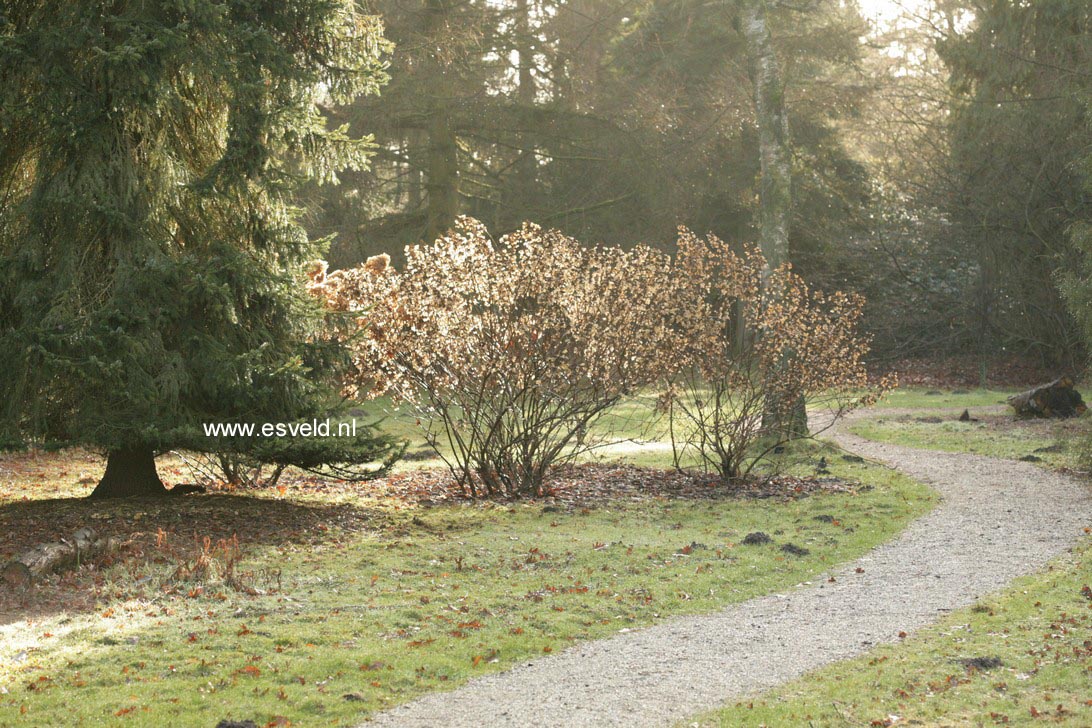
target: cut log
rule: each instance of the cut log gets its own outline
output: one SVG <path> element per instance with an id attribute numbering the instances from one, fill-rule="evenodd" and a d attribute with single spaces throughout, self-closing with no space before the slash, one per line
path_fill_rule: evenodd
<path id="1" fill-rule="evenodd" d="M 1007 399 L 1008 404 L 1014 408 L 1017 418 L 1065 418 L 1077 416 L 1085 412 L 1087 408 L 1079 392 L 1075 391 L 1073 381 L 1068 377 L 1062 377 L 1050 383 L 1012 396 Z"/>
<path id="2" fill-rule="evenodd" d="M 96 538 L 94 532 L 87 528 L 81 528 L 70 539 L 57 542 L 41 544 L 17 557 L 4 566 L 0 575 L 10 588 L 29 588 L 33 581 L 43 575 L 68 567 L 76 565 L 107 549 L 109 545 L 108 541 Z"/>

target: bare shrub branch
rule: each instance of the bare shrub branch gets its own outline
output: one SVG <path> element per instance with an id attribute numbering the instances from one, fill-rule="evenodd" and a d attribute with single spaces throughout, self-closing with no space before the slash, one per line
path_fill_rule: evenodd
<path id="1" fill-rule="evenodd" d="M 384 263 L 330 274 L 327 296 L 331 307 L 362 313 L 356 322 L 368 332 L 357 344 L 357 388 L 371 395 L 390 394 L 417 406 L 430 445 L 450 454 L 450 467 L 463 488 L 472 496 L 542 496 L 547 469 L 603 443 L 591 434 L 594 424 L 619 400 L 656 381 L 669 362 L 664 298 L 671 258 L 651 249 L 586 248 L 570 237 L 529 224 L 494 244 L 481 224 L 464 217 L 453 232 L 432 244 L 408 248 L 406 270 L 400 274 Z"/>
<path id="2" fill-rule="evenodd" d="M 681 460 L 679 449 L 692 449 L 701 464 L 730 480 L 748 475 L 760 461 L 807 432 L 783 425 L 802 398 L 836 418 L 853 408 L 871 403 L 891 382 L 870 389 L 863 361 L 869 343 L 857 330 L 864 301 L 858 296 L 836 293 L 828 295 L 813 291 L 787 265 L 769 272 L 764 259 L 754 248 L 739 254 L 714 236 L 701 238 L 682 227 L 671 282 L 672 328 L 680 341 L 660 407 L 672 417 L 672 435 L 676 448 L 676 464 Z"/>
<path id="3" fill-rule="evenodd" d="M 463 217 L 454 231 L 432 244 L 408 247 L 406 271 L 397 273 L 383 256 L 358 268 L 315 278 L 314 292 L 342 315 L 354 343 L 355 371 L 347 395 L 391 395 L 414 406 L 429 444 L 442 453 L 465 494 L 473 496 L 543 496 L 547 470 L 605 442 L 591 434 L 597 422 L 621 400 L 660 384 L 659 408 L 671 416 L 672 443 L 697 453 L 700 462 L 728 480 L 746 475 L 771 452 L 798 434 L 776 424 L 801 397 L 834 405 L 837 415 L 869 399 L 863 359 L 868 343 L 856 333 L 862 302 L 857 296 L 813 293 L 787 266 L 770 272 L 762 256 L 752 248 L 738 254 L 716 237 L 701 238 L 682 228 L 676 258 L 643 246 L 631 250 L 586 247 L 559 232 L 529 224 L 494 243 L 480 223 Z"/>

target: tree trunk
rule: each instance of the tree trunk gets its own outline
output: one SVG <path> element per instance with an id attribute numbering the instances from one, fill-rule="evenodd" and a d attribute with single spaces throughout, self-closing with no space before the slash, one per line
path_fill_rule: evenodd
<path id="1" fill-rule="evenodd" d="M 536 97 L 535 80 L 532 72 L 534 61 L 533 41 L 531 30 L 530 8 L 528 0 L 516 0 L 516 44 L 518 56 L 518 101 L 525 110 L 531 109 L 535 104 Z M 530 134 L 525 134 L 520 152 L 521 157 L 516 167 L 516 195 L 527 199 L 532 193 L 537 171 L 534 146 Z"/>
<path id="2" fill-rule="evenodd" d="M 1052 382 L 1012 396 L 1007 399 L 1008 404 L 1014 408 L 1017 418 L 1066 418 L 1082 415 L 1087 409 L 1080 394 L 1075 390 L 1073 381 L 1068 377 L 1062 377 Z"/>
<path id="3" fill-rule="evenodd" d="M 457 152 L 457 139 L 451 127 L 446 109 L 439 105 L 432 110 L 428 151 L 427 185 L 428 207 L 426 241 L 431 243 L 449 230 L 459 212 Z"/>
<path id="4" fill-rule="evenodd" d="M 750 58 L 750 72 L 754 86 L 754 101 L 759 139 L 760 171 L 760 207 L 759 211 L 760 247 L 771 270 L 787 262 L 789 257 L 789 233 L 792 193 L 789 125 L 784 105 L 783 88 L 779 64 L 773 46 L 767 20 L 764 0 L 747 0 L 744 5 L 743 27 Z"/>
<path id="5" fill-rule="evenodd" d="M 447 76 L 443 62 L 433 57 L 429 71 L 431 78 L 427 157 L 426 163 L 428 207 L 427 212 L 426 242 L 432 242 L 449 230 L 459 212 L 458 175 L 458 140 L 452 124 L 448 107 L 450 90 L 445 86 Z M 426 7 L 426 27 L 432 37 L 432 43 L 441 43 L 447 5 L 441 0 L 428 0 Z"/>
<path id="6" fill-rule="evenodd" d="M 407 205 L 409 212 L 417 212 L 422 205 L 423 193 L 423 176 L 419 161 L 419 156 L 422 141 L 420 131 L 410 129 L 406 149 L 409 171 Z"/>
<path id="7" fill-rule="evenodd" d="M 155 465 L 154 452 L 151 447 L 133 446 L 109 451 L 107 465 L 104 475 L 90 496 L 92 498 L 111 498 L 145 496 L 166 496 L 168 492 L 158 476 Z"/>
<path id="8" fill-rule="evenodd" d="M 754 86 L 754 102 L 759 139 L 760 174 L 759 229 L 760 248 L 767 262 L 764 278 L 773 270 L 789 261 L 789 235 L 792 201 L 792 184 L 789 123 L 784 103 L 783 84 L 767 21 L 765 0 L 746 0 L 743 9 L 743 32 L 748 46 L 751 74 Z M 763 418 L 763 428 L 789 439 L 807 435 L 806 403 L 801 395 L 788 409 L 779 402 L 770 402 Z"/>

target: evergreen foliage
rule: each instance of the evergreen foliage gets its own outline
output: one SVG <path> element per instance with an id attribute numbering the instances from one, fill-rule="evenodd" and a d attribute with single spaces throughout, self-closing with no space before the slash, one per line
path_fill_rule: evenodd
<path id="1" fill-rule="evenodd" d="M 679 222 L 738 244 L 756 240 L 759 178 L 758 128 L 749 46 L 740 26 L 747 2 L 706 3 L 699 0 L 551 0 L 445 3 L 426 0 L 376 2 L 398 47 L 391 66 L 392 83 L 380 97 L 363 98 L 336 113 L 359 130 L 374 130 L 380 145 L 373 170 L 351 176 L 351 195 L 315 193 L 311 198 L 321 210 L 313 221 L 315 231 L 340 233 L 330 259 L 334 267 L 352 266 L 379 252 L 397 256 L 405 245 L 432 241 L 462 213 L 483 221 L 496 236 L 516 230 L 528 219 L 581 239 L 628 247 L 644 241 L 671 249 Z M 791 259 L 810 276 L 827 271 L 830 251 L 863 228 L 870 184 L 866 170 L 853 159 L 838 126 L 857 113 L 868 90 L 856 70 L 865 26 L 855 8 L 833 0 L 792 5 L 768 3 L 772 46 L 784 69 L 785 100 L 795 146 Z"/>
<path id="2" fill-rule="evenodd" d="M 972 290 L 975 326 L 983 350 L 1002 345 L 1037 354 L 1052 364 L 1073 365 L 1080 363 L 1085 346 L 1056 283 L 1081 268 L 1081 256 L 1069 233 L 1076 222 L 1088 218 L 1091 205 L 1078 168 L 1090 145 L 1086 105 L 1092 85 L 1092 7 L 1078 0 L 1043 0 L 1031 3 L 994 2 L 975 7 L 974 23 L 964 32 L 951 35 L 937 45 L 951 72 L 951 194 L 948 205 L 956 235 L 977 265 L 978 274 Z"/>
<path id="3" fill-rule="evenodd" d="M 361 94 L 375 94 L 385 78 L 380 20 L 360 13 L 351 0 L 106 2 L 95 0 L 7 3 L 0 24 L 0 364 L 0 423 L 7 441 L 91 445 L 110 452 L 110 468 L 97 494 L 116 495 L 162 491 L 158 478 L 146 476 L 151 453 L 172 447 L 215 448 L 199 429 L 207 421 L 291 421 L 324 414 L 334 405 L 328 379 L 344 359 L 339 343 L 316 335 L 324 315 L 304 290 L 304 264 L 318 255 L 326 241 L 309 240 L 291 198 L 301 182 L 337 183 L 337 170 L 365 168 L 371 140 L 350 137 L 346 128 L 328 128 L 318 102 L 348 103 Z M 381 461 L 394 446 L 369 428 L 354 457 Z M 108 474 L 127 470 L 121 460 L 142 461 L 139 476 L 111 480 Z"/>

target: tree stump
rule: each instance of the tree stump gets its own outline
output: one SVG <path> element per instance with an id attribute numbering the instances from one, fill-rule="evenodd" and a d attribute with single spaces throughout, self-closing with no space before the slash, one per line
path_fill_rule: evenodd
<path id="1" fill-rule="evenodd" d="M 1073 381 L 1068 377 L 1062 377 L 1052 382 L 1012 396 L 1007 399 L 1008 404 L 1013 408 L 1018 418 L 1066 418 L 1080 415 L 1087 410 L 1080 393 L 1075 390 Z"/>

